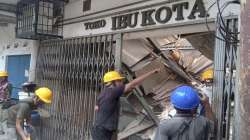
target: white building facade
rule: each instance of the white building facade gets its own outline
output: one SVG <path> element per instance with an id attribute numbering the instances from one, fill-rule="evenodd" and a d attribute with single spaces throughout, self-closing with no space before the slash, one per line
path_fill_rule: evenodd
<path id="1" fill-rule="evenodd" d="M 35 79 L 35 75 L 36 59 L 39 43 L 39 41 L 20 39 L 16 38 L 16 33 L 15 35 L 16 27 L 16 17 L 15 8 L 16 10 L 15 4 L 18 2 L 15 0 L 8 0 L 6 1 L 1 1 L 0 6 L 0 17 L 1 15 L 0 22 L 0 70 L 4 72 L 4 70 L 9 72 L 9 80 L 12 81 L 14 89 L 12 90 L 15 92 L 15 96 L 13 96 L 13 98 L 17 98 L 17 94 L 18 90 L 21 86 L 22 83 L 28 81 L 34 81 Z"/>
<path id="2" fill-rule="evenodd" d="M 208 12 L 207 21 L 210 25 L 211 30 L 214 30 L 214 24 L 216 19 L 217 13 L 217 8 L 213 0 L 192 0 L 188 1 L 182 0 L 161 0 L 123 1 L 112 1 L 102 2 L 95 0 L 91 0 L 91 10 L 83 12 L 83 2 L 80 0 L 74 0 L 65 5 L 64 36 L 66 38 L 80 36 L 99 34 L 110 33 L 129 33 L 143 31 L 143 32 L 156 29 L 164 30 L 165 34 L 178 34 L 178 31 L 173 32 L 175 27 L 181 28 L 180 33 L 199 32 L 209 31 L 208 30 L 205 24 L 205 17 L 206 11 Z M 224 16 L 235 15 L 239 14 L 239 9 L 235 5 L 226 9 Z M 118 22 L 122 22 L 120 23 L 120 28 Z M 95 23 L 97 27 L 95 29 Z M 127 26 L 124 24 L 128 24 Z"/>
<path id="3" fill-rule="evenodd" d="M 182 57 L 182 61 L 176 61 L 177 70 L 184 80 L 186 75 L 182 75 L 183 69 L 197 76 L 203 70 L 212 65 L 215 40 L 214 36 L 216 29 L 216 24 L 218 8 L 214 0 L 66 0 L 64 8 L 63 33 L 63 39 L 40 41 L 24 40 L 15 38 L 15 24 L 11 23 L 6 26 L 0 26 L 0 70 L 8 70 L 8 59 L 12 56 L 17 56 L 30 55 L 29 68 L 24 70 L 23 75 L 31 81 L 37 80 L 41 85 L 50 87 L 54 92 L 54 101 L 51 110 L 53 123 L 44 125 L 46 128 L 42 135 L 44 139 L 49 139 L 52 137 L 58 139 L 90 139 L 90 131 L 95 115 L 93 108 L 95 104 L 97 92 L 99 92 L 101 79 L 105 71 L 120 65 L 118 69 L 121 69 L 121 63 L 126 64 L 133 73 L 137 76 L 157 66 L 168 67 L 172 67 L 162 63 L 160 54 L 168 55 L 168 51 L 176 49 L 185 50 L 183 54 L 191 57 Z M 168 76 L 171 72 L 167 70 L 159 76 L 153 77 L 142 85 L 146 96 L 154 91 L 162 94 L 162 96 L 169 93 L 173 88 L 170 89 L 165 93 L 163 89 L 153 89 L 160 85 L 165 85 L 160 82 L 169 81 L 173 82 L 171 87 L 175 87 L 184 83 L 182 82 L 176 82 L 179 78 Z M 131 117 L 123 120 L 122 131 L 119 135 L 119 139 L 125 139 L 136 133 L 133 129 L 129 129 L 129 123 L 134 127 L 140 127 L 136 131 L 140 132 L 145 130 L 154 126 L 151 122 L 144 122 L 144 118 L 139 122 L 132 124 L 136 117 Z M 223 17 L 238 18 L 240 7 L 231 5 L 223 11 Z M 152 138 L 153 134 L 152 129 L 140 135 L 146 139 Z M 164 53 L 155 55 L 154 49 L 148 49 L 150 44 Z M 151 107 L 144 108 L 143 112 L 150 114 Z M 193 54 L 194 49 L 201 49 L 199 53 Z M 151 114 L 151 118 L 156 124 L 155 115 Z M 191 61 L 199 62 L 199 65 L 194 64 L 188 63 Z M 118 48 L 114 55 L 112 48 Z M 167 105 L 159 103 L 159 107 Z M 103 53 L 98 56 L 94 53 Z M 197 60 L 193 55 L 200 59 Z M 114 60 L 115 66 L 112 67 Z M 102 68 L 106 70 L 98 70 Z"/>

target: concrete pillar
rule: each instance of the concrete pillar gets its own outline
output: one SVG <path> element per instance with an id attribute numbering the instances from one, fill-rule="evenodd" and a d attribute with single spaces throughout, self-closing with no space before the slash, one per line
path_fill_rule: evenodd
<path id="1" fill-rule="evenodd" d="M 239 87 L 239 91 L 237 95 L 236 96 L 236 117 L 235 122 L 236 120 L 236 125 L 235 129 L 236 131 L 235 136 L 236 140 L 248 140 L 250 137 L 250 25 L 249 27 L 250 19 L 250 1 L 248 0 L 242 0 L 241 3 L 242 4 L 241 11 L 241 31 L 240 35 L 241 43 L 239 54 L 240 58 L 239 63 L 239 75 L 238 79 L 239 83 L 238 85 Z"/>
<path id="2" fill-rule="evenodd" d="M 35 80 L 36 69 L 36 65 L 38 54 L 39 45 L 39 41 L 34 41 L 32 46 L 31 49 L 31 59 L 30 66 L 29 81 L 30 81 L 34 82 Z"/>

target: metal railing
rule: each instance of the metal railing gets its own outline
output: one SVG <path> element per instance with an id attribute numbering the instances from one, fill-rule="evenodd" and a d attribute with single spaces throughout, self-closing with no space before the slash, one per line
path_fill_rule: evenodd
<path id="1" fill-rule="evenodd" d="M 117 42 L 114 35 L 101 35 L 103 36 L 84 37 L 61 40 L 51 40 L 42 42 L 39 51 L 37 66 L 36 81 L 42 86 L 47 86 L 53 90 L 53 101 L 51 105 L 47 107 L 52 116 L 48 119 L 43 121 L 39 134 L 39 139 L 54 140 L 84 140 L 91 139 L 90 134 L 91 128 L 93 124 L 95 116 L 94 108 L 95 106 L 97 95 L 103 87 L 102 80 L 104 73 L 111 69 L 114 69 L 116 63 L 121 59 L 115 60 L 116 53 L 120 54 L 120 52 L 116 46 Z M 119 41 L 122 37 L 118 37 Z"/>

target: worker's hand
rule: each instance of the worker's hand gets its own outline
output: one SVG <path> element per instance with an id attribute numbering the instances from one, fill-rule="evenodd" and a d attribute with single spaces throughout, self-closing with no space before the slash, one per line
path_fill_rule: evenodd
<path id="1" fill-rule="evenodd" d="M 26 126 L 26 130 L 28 133 L 29 134 L 33 133 L 34 129 L 35 130 L 33 126 L 30 124 L 29 124 L 27 128 Z"/>
<path id="2" fill-rule="evenodd" d="M 30 140 L 30 136 L 25 136 L 27 137 L 22 138 L 22 140 Z"/>
<path id="3" fill-rule="evenodd" d="M 209 105 L 209 97 L 207 95 L 203 94 L 202 93 L 200 97 L 201 103 L 204 107 L 205 106 Z"/>
<path id="4" fill-rule="evenodd" d="M 158 73 L 162 71 L 162 69 L 160 68 L 156 68 L 158 69 L 153 70 L 153 73 Z"/>
<path id="5" fill-rule="evenodd" d="M 99 106 L 95 105 L 95 110 L 96 112 L 99 111 Z"/>

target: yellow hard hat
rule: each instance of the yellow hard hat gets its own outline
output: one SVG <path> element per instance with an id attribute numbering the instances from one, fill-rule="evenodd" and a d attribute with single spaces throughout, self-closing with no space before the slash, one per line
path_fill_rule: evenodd
<path id="1" fill-rule="evenodd" d="M 0 77 L 7 77 L 8 75 L 9 74 L 5 71 L 0 71 Z"/>
<path id="2" fill-rule="evenodd" d="M 52 100 L 52 92 L 49 88 L 43 87 L 38 89 L 35 91 L 36 96 L 37 96 L 44 102 L 50 104 Z"/>
<path id="3" fill-rule="evenodd" d="M 104 76 L 104 83 L 106 83 L 111 82 L 117 80 L 121 80 L 125 78 L 121 76 L 120 73 L 119 73 L 116 71 L 109 71 L 111 72 L 107 72 Z"/>
<path id="4" fill-rule="evenodd" d="M 213 69 L 209 69 L 205 71 L 202 73 L 201 79 L 204 81 L 205 80 L 209 80 L 213 79 Z"/>

